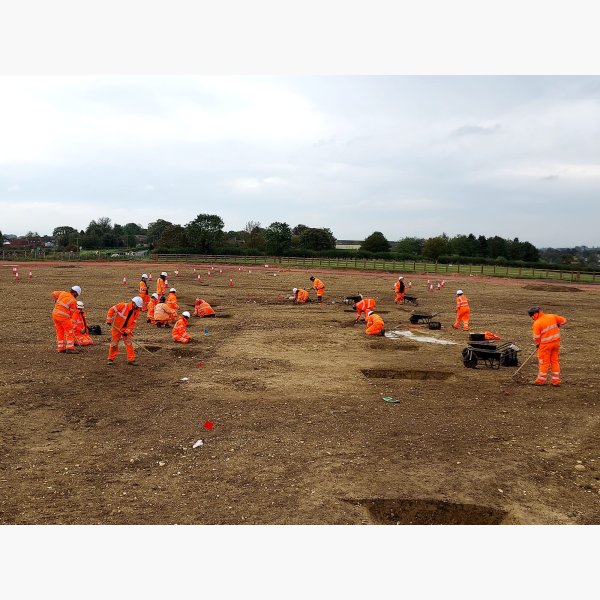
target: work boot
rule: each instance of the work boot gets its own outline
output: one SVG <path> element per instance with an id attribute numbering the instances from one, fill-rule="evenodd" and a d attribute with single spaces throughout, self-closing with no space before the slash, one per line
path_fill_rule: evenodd
<path id="1" fill-rule="evenodd" d="M 139 363 L 137 361 L 133 360 L 134 361 L 127 361 L 127 364 L 131 366 L 139 366 Z"/>
<path id="2" fill-rule="evenodd" d="M 113 360 L 109 359 L 107 361 L 107 366 L 113 366 Z"/>
<path id="3" fill-rule="evenodd" d="M 78 354 L 80 351 L 76 349 L 72 348 L 70 348 L 65 351 L 68 354 Z"/>

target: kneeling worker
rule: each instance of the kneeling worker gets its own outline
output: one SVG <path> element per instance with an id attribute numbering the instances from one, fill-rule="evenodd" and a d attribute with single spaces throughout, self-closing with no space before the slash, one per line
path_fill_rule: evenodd
<path id="1" fill-rule="evenodd" d="M 292 293 L 293 291 L 294 301 L 296 303 L 306 303 L 309 299 L 309 293 L 308 291 L 301 288 L 293 288 Z"/>
<path id="2" fill-rule="evenodd" d="M 384 320 L 372 310 L 368 312 L 366 322 L 367 326 L 365 332 L 369 335 L 375 335 L 384 336 L 385 332 L 384 325 Z"/>
<path id="3" fill-rule="evenodd" d="M 210 305 L 210 304 L 201 298 L 197 297 L 195 302 L 194 311 L 195 316 L 200 317 L 215 317 L 216 315 L 214 310 Z"/>
<path id="4" fill-rule="evenodd" d="M 174 341 L 179 342 L 186 344 L 192 340 L 192 337 L 188 334 L 186 330 L 190 316 L 190 313 L 187 311 L 183 311 L 181 316 L 176 323 L 173 329 L 172 333 L 172 337 Z"/>
<path id="5" fill-rule="evenodd" d="M 72 318 L 72 320 L 74 327 L 73 331 L 76 343 L 81 346 L 93 345 L 93 341 L 89 334 L 89 330 L 86 319 L 86 315 L 83 302 L 78 300 L 76 304 L 77 309 Z"/>
<path id="6" fill-rule="evenodd" d="M 160 297 L 159 301 L 156 305 L 154 311 L 154 320 L 157 327 L 161 327 L 170 328 L 171 326 L 169 323 L 173 321 L 176 317 L 176 311 L 171 308 L 165 301 L 165 297 L 164 295 Z"/>

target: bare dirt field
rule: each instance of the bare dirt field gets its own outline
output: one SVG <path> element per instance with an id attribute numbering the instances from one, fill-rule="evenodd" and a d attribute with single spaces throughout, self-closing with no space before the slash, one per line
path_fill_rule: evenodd
<path id="1" fill-rule="evenodd" d="M 420 306 L 394 306 L 392 288 L 398 273 L 314 272 L 326 285 L 325 303 L 295 306 L 285 299 L 293 287 L 310 287 L 308 271 L 258 267 L 216 267 L 209 278 L 207 266 L 144 264 L 22 264 L 18 283 L 8 262 L 0 269 L 0 282 L 6 302 L 0 328 L 2 339 L 0 422 L 0 522 L 4 524 L 498 524 L 600 524 L 600 390 L 598 322 L 600 288 L 463 276 L 430 293 L 424 284 L 436 276 L 405 274 Z M 490 330 L 521 347 L 519 367 L 533 349 L 528 307 L 537 304 L 570 320 L 562 329 L 561 388 L 533 386 L 537 364 L 534 356 L 514 378 L 515 367 L 465 369 L 461 355 L 469 334 L 452 329 L 456 289 L 462 287 L 472 306 L 471 332 Z M 191 309 L 198 294 L 217 310 L 217 319 L 190 318 L 193 345 L 175 344 L 167 331 L 150 326 L 141 316 L 134 335 L 140 367 L 127 366 L 123 345 L 113 367 L 106 367 L 109 335 L 104 322 L 108 307 L 136 295 L 141 272 L 152 272 L 155 281 L 161 270 L 167 270 L 183 309 Z M 50 291 L 81 285 L 89 324 L 101 324 L 104 333 L 77 356 L 56 353 Z M 368 337 L 342 298 L 358 292 L 375 298 L 387 331 L 411 332 L 418 337 Z M 409 327 L 409 315 L 414 308 L 438 313 L 443 328 Z M 201 438 L 204 446 L 191 448 Z"/>

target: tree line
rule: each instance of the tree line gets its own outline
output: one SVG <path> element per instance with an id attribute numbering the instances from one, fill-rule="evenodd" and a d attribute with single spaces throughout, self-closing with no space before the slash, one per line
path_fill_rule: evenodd
<path id="1" fill-rule="evenodd" d="M 375 231 L 361 242 L 360 247 L 354 250 L 336 249 L 336 239 L 331 230 L 299 224 L 293 227 L 284 222 L 274 222 L 264 228 L 258 221 L 248 221 L 241 231 L 224 231 L 224 222 L 218 215 L 200 214 L 185 225 L 176 224 L 162 219 L 149 223 L 146 229 L 137 223 L 113 224 L 107 216 L 91 221 L 84 231 L 68 226 L 54 228 L 53 237 L 57 250 L 76 251 L 81 248 L 98 250 L 143 247 L 159 253 L 181 253 L 283 256 L 330 256 L 400 260 L 429 260 L 445 263 L 532 264 L 541 262 L 568 268 L 574 264 L 582 268 L 598 266 L 599 251 L 583 247 L 572 249 L 557 249 L 547 248 L 541 251 L 529 242 L 474 234 L 450 236 L 443 234 L 429 238 L 405 237 L 393 242 L 388 241 L 381 232 Z"/>

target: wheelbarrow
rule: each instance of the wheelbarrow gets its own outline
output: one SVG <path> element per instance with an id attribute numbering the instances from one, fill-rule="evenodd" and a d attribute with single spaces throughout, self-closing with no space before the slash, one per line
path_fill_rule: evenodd
<path id="1" fill-rule="evenodd" d="M 481 360 L 487 368 L 494 368 L 498 369 L 502 366 L 518 366 L 518 354 L 521 350 L 514 342 L 506 341 L 502 342 L 481 340 L 482 341 L 470 341 L 467 347 L 462 350 L 462 355 L 463 365 L 467 368 L 476 368 L 479 361 Z"/>
<path id="2" fill-rule="evenodd" d="M 415 296 L 405 294 L 404 297 L 404 304 L 418 305 L 418 298 Z"/>
<path id="3" fill-rule="evenodd" d="M 409 322 L 414 325 L 417 324 L 426 324 L 429 329 L 441 329 L 441 322 L 432 320 L 436 316 L 440 313 L 417 311 L 413 310 L 409 317 Z"/>

